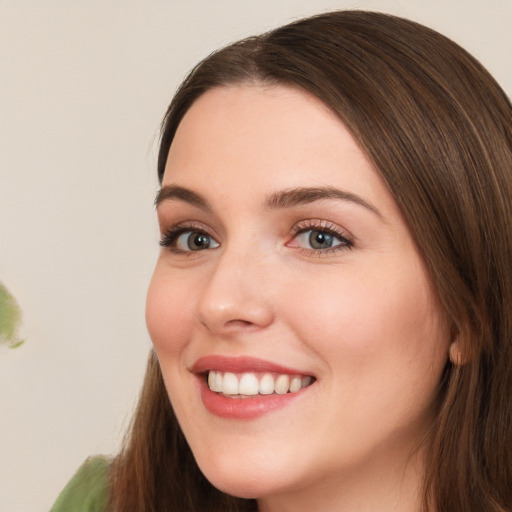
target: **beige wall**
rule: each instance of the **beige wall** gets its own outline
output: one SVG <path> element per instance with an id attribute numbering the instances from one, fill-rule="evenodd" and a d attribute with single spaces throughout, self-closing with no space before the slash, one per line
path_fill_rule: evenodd
<path id="1" fill-rule="evenodd" d="M 0 346 L 0 512 L 46 511 L 61 488 L 87 454 L 114 452 L 139 390 L 149 343 L 143 315 L 145 292 L 157 251 L 157 234 L 152 202 L 156 190 L 154 142 L 160 119 L 177 83 L 198 59 L 230 40 L 269 28 L 296 17 L 333 8 L 353 7 L 387 11 L 415 19 L 446 33 L 474 53 L 491 70 L 510 95 L 512 91 L 512 0 L 423 0 L 393 1 L 261 0 L 75 1 L 41 1 L 1 0 L 0 9 L 0 278 L 16 295 L 24 310 L 26 344 L 15 351 Z"/>

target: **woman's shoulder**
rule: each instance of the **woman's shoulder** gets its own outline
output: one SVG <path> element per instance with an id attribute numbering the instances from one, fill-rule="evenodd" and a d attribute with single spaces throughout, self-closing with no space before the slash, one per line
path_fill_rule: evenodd
<path id="1" fill-rule="evenodd" d="M 108 500 L 108 489 L 109 483 L 108 478 L 109 458 L 97 456 L 88 458 L 79 469 L 58 497 L 50 512 L 105 512 Z"/>

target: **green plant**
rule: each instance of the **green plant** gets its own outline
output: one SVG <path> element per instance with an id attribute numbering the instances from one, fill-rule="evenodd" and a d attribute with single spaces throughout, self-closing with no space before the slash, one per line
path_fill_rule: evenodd
<path id="1" fill-rule="evenodd" d="M 4 344 L 11 348 L 16 348 L 23 344 L 25 340 L 20 340 L 18 336 L 19 327 L 21 322 L 21 310 L 17 302 L 4 286 L 0 282 L 0 344 Z"/>

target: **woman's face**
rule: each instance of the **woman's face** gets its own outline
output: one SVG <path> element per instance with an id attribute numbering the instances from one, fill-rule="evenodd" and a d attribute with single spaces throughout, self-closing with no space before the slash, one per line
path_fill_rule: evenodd
<path id="1" fill-rule="evenodd" d="M 319 100 L 303 92 L 287 87 L 240 86 L 213 89 L 199 98 L 183 118 L 171 147 L 157 207 L 163 245 L 147 296 L 147 325 L 162 368 L 166 387 L 181 426 L 202 471 L 215 486 L 233 495 L 269 499 L 321 488 L 341 488 L 380 473 L 383 482 L 403 473 L 432 420 L 434 403 L 449 347 L 449 330 L 423 262 L 391 194 L 342 122 Z"/>

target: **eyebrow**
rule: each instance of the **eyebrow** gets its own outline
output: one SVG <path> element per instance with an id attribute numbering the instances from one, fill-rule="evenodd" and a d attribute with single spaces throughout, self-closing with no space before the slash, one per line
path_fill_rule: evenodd
<path id="1" fill-rule="evenodd" d="M 333 187 L 300 187 L 274 193 L 267 197 L 266 203 L 266 207 L 271 209 L 280 208 L 287 208 L 305 204 L 324 199 L 337 199 L 352 202 L 369 210 L 381 218 L 384 218 L 378 209 L 356 194 L 338 189 Z"/>
<path id="2" fill-rule="evenodd" d="M 189 189 L 175 185 L 166 185 L 159 190 L 156 196 L 154 203 L 156 207 L 165 200 L 175 199 L 189 203 L 202 209 L 212 211 L 211 207 L 204 197 Z"/>
<path id="3" fill-rule="evenodd" d="M 306 204 L 325 199 L 337 199 L 352 202 L 367 209 L 375 214 L 382 219 L 383 217 L 379 210 L 375 207 L 356 194 L 331 187 L 298 187 L 277 192 L 270 194 L 266 199 L 264 204 L 267 209 L 272 209 L 289 208 Z M 191 204 L 205 210 L 212 211 L 211 207 L 207 200 L 199 194 L 189 189 L 176 185 L 165 185 L 158 192 L 155 199 L 155 205 L 157 206 L 164 201 L 174 199 Z"/>

